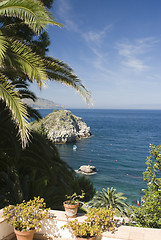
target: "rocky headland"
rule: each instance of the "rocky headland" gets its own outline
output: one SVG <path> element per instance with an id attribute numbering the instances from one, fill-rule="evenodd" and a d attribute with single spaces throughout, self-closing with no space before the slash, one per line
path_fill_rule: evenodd
<path id="1" fill-rule="evenodd" d="M 63 143 L 74 142 L 81 139 L 82 138 L 87 138 L 91 136 L 90 127 L 88 127 L 86 123 L 82 120 L 82 118 L 76 116 L 71 113 L 71 111 L 65 110 L 60 110 L 58 111 L 54 111 L 39 121 L 38 122 L 36 121 L 32 123 L 32 129 L 33 129 L 40 132 L 44 132 L 47 134 L 48 138 L 52 140 L 55 143 Z"/>
<path id="2" fill-rule="evenodd" d="M 23 100 L 22 98 L 22 101 L 25 105 L 26 104 L 35 109 L 53 109 L 58 110 L 63 109 L 63 107 L 57 104 L 52 101 L 45 99 L 41 98 L 37 98 L 36 101 L 32 101 L 34 100 L 27 98 L 29 99 L 24 98 Z"/>

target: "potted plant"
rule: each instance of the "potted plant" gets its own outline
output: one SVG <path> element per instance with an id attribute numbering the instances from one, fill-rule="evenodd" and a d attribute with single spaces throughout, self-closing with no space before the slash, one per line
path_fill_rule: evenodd
<path id="1" fill-rule="evenodd" d="M 79 200 L 82 199 L 83 199 L 85 195 L 84 191 L 82 189 L 82 191 L 81 195 L 77 195 L 75 192 L 73 195 L 66 195 L 67 200 L 63 202 L 63 203 L 65 210 L 67 216 L 72 218 L 75 217 L 76 217 L 79 205 L 79 203 L 83 203 Z"/>
<path id="2" fill-rule="evenodd" d="M 107 230 L 110 231 L 114 230 L 115 226 L 113 217 L 114 219 L 115 210 L 111 208 L 110 209 L 102 208 L 98 209 L 94 208 L 91 208 L 87 214 L 85 214 L 86 218 L 85 218 L 84 222 L 78 222 L 78 220 L 76 218 L 74 221 L 70 221 L 68 220 L 67 224 L 66 224 L 62 227 L 63 229 L 68 228 L 74 235 L 78 240 L 83 239 L 93 240 L 103 232 Z"/>
<path id="3" fill-rule="evenodd" d="M 22 240 L 20 239 L 27 240 L 32 240 L 33 238 L 34 232 L 39 230 L 41 226 L 41 222 L 40 221 L 48 217 L 50 208 L 46 208 L 46 204 L 44 203 L 44 199 L 39 197 L 35 197 L 34 200 L 31 200 L 27 202 L 23 201 L 21 204 L 17 204 L 16 206 L 11 205 L 7 207 L 4 208 L 3 212 L 3 216 L 7 221 L 10 224 L 14 227 L 15 235 L 16 233 L 17 240 Z"/>

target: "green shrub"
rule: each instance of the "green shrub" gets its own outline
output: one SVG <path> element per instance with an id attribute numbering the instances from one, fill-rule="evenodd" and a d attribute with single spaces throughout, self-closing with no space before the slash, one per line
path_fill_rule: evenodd
<path id="1" fill-rule="evenodd" d="M 107 230 L 111 231 L 114 230 L 115 227 L 113 218 L 115 213 L 114 209 L 111 208 L 107 210 L 106 208 L 99 208 L 101 209 L 92 208 L 86 215 L 85 214 L 86 218 L 83 223 L 79 223 L 77 219 L 73 221 L 69 221 L 61 228 L 69 228 L 73 233 L 76 237 L 82 237 L 87 238 L 101 235 L 102 232 Z"/>
<path id="2" fill-rule="evenodd" d="M 25 199 L 21 204 L 17 204 L 16 206 L 11 205 L 7 207 L 4 208 L 3 213 L 3 217 L 8 220 L 6 221 L 10 224 L 18 231 L 27 231 L 35 229 L 38 231 L 40 229 L 41 225 L 41 220 L 47 218 L 49 215 L 49 208 L 46 208 L 46 204 L 44 203 L 44 199 L 39 197 L 33 199 L 35 200 L 31 200 L 27 202 L 25 202 Z"/>
<path id="3" fill-rule="evenodd" d="M 138 226 L 154 228 L 161 228 L 161 177 L 160 179 L 161 173 L 161 145 L 158 146 L 150 145 L 150 149 L 149 151 L 150 155 L 147 158 L 146 163 L 147 167 L 145 172 L 143 173 L 144 179 L 147 183 L 147 189 L 144 190 L 144 194 L 143 198 L 144 200 L 141 207 L 132 207 L 133 211 L 132 216 L 132 220 L 136 222 Z"/>

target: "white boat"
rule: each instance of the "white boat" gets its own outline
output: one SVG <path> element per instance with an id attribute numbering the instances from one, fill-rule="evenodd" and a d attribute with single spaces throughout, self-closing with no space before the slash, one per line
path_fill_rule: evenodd
<path id="1" fill-rule="evenodd" d="M 73 150 L 76 150 L 77 148 L 77 146 L 75 145 L 73 145 Z"/>

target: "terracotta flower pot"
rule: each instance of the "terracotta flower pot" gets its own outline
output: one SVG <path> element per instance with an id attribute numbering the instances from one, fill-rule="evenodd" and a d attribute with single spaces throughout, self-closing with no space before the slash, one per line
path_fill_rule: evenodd
<path id="1" fill-rule="evenodd" d="M 17 240 L 33 240 L 33 236 L 34 236 L 35 229 L 33 230 L 28 231 L 24 232 L 18 231 L 15 229 L 14 228 L 15 235 L 16 233 Z"/>
<path id="2" fill-rule="evenodd" d="M 69 204 L 69 201 L 65 201 L 63 204 L 65 209 L 65 211 L 68 217 L 72 218 L 76 217 L 79 205 L 79 203 L 73 204 Z"/>

